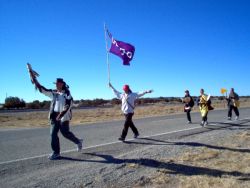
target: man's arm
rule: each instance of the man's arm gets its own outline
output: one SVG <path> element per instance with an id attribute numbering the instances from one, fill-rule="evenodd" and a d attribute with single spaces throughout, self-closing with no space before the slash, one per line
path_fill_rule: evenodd
<path id="1" fill-rule="evenodd" d="M 154 91 L 152 90 L 147 90 L 141 93 L 136 94 L 139 96 L 137 96 L 138 98 L 144 96 L 145 94 L 152 93 Z"/>
<path id="2" fill-rule="evenodd" d="M 42 93 L 50 98 L 53 98 L 53 90 L 49 89 L 46 88 L 39 83 L 37 79 L 34 79 L 33 81 L 35 85 L 41 93 Z"/>
<path id="3" fill-rule="evenodd" d="M 113 90 L 113 92 L 119 100 L 120 98 L 121 100 L 121 93 L 116 90 L 112 85 L 113 84 L 109 83 L 109 87 Z"/>

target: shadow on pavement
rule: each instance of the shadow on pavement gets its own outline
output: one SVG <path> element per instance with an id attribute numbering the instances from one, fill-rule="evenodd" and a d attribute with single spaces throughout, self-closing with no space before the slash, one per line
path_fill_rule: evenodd
<path id="1" fill-rule="evenodd" d="M 173 142 L 156 139 L 148 138 L 138 138 L 141 140 L 145 140 L 150 141 L 163 143 L 160 145 L 179 145 L 183 146 L 198 147 L 206 147 L 212 149 L 223 150 L 227 150 L 235 152 L 244 152 L 248 153 L 249 152 L 250 154 L 250 149 L 244 149 L 232 148 L 220 146 L 211 145 L 203 143 L 195 142 Z M 151 142 L 147 142 L 147 144 L 151 144 L 153 145 L 155 144 Z M 142 142 L 137 142 L 137 144 L 139 144 Z"/>

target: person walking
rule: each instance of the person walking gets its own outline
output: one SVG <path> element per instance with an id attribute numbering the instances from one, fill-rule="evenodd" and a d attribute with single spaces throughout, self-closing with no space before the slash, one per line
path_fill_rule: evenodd
<path id="1" fill-rule="evenodd" d="M 211 107 L 211 103 L 210 96 L 209 96 L 204 93 L 204 89 L 201 89 L 200 91 L 200 95 L 198 101 L 199 108 L 201 113 L 202 120 L 201 125 L 201 126 L 205 127 L 204 126 L 208 125 L 207 117 L 208 115 L 209 110 L 210 110 L 214 109 Z"/>
<path id="2" fill-rule="evenodd" d="M 234 88 L 231 88 L 230 93 L 228 97 L 226 99 L 228 103 L 228 120 L 231 120 L 232 116 L 232 110 L 234 110 L 235 114 L 236 115 L 235 120 L 238 120 L 239 118 L 239 109 L 238 111 L 239 103 L 239 96 L 234 90 Z"/>
<path id="3" fill-rule="evenodd" d="M 184 106 L 184 112 L 186 112 L 187 116 L 187 118 L 188 122 L 186 123 L 191 124 L 192 122 L 190 113 L 192 109 L 192 108 L 194 105 L 194 101 L 192 97 L 190 95 L 189 90 L 186 90 L 185 93 L 185 95 L 183 99 L 182 100 L 185 105 Z"/>
<path id="4" fill-rule="evenodd" d="M 139 135 L 139 133 L 132 120 L 132 118 L 134 114 L 135 104 L 135 100 L 144 95 L 148 93 L 152 93 L 152 90 L 148 90 L 141 93 L 136 93 L 132 92 L 129 86 L 130 85 L 124 85 L 123 88 L 124 93 L 119 92 L 113 87 L 111 83 L 109 83 L 109 86 L 113 91 L 117 98 L 121 100 L 122 104 L 121 109 L 125 117 L 125 121 L 123 130 L 121 135 L 118 139 L 122 141 L 124 141 L 127 135 L 127 134 L 129 127 L 131 128 L 134 134 L 134 138 L 137 138 Z"/>
<path id="5" fill-rule="evenodd" d="M 69 139 L 71 141 L 76 144 L 78 152 L 82 149 L 83 141 L 84 140 L 78 138 L 71 132 L 69 127 L 69 123 L 72 117 L 72 112 L 71 110 L 73 102 L 73 99 L 70 93 L 68 85 L 66 84 L 62 78 L 57 78 L 55 83 L 53 83 L 57 86 L 55 90 L 49 89 L 46 88 L 39 83 L 36 78 L 32 77 L 32 83 L 34 83 L 36 88 L 43 94 L 47 96 L 52 99 L 49 114 L 49 119 L 51 123 L 50 129 L 51 141 L 51 147 L 53 151 L 53 153 L 47 157 L 51 160 L 59 159 L 60 157 L 60 146 L 58 134 L 59 130 L 65 138 Z M 32 72 L 31 74 L 30 72 L 31 77 L 33 76 Z"/>

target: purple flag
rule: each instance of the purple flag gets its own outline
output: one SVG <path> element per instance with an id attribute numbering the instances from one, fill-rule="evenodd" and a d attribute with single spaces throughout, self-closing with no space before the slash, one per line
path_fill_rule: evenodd
<path id="1" fill-rule="evenodd" d="M 135 47 L 132 45 L 131 44 L 116 40 L 112 37 L 111 33 L 107 30 L 107 32 L 110 38 L 111 38 L 111 43 L 112 41 L 111 47 L 109 51 L 114 54 L 120 57 L 123 61 L 123 65 L 130 65 L 130 62 L 133 58 L 135 51 Z"/>

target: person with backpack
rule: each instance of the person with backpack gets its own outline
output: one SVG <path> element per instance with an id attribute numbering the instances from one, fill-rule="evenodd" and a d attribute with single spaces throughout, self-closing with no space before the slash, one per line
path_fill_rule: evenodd
<path id="1" fill-rule="evenodd" d="M 194 105 L 194 101 L 192 97 L 190 95 L 189 90 L 186 90 L 185 93 L 185 95 L 183 99 L 182 100 L 184 104 L 184 112 L 186 112 L 188 121 L 187 123 L 190 124 L 192 123 L 191 118 L 190 111 L 191 113 L 192 108 Z"/>
<path id="2" fill-rule="evenodd" d="M 232 110 L 234 110 L 235 114 L 236 115 L 235 120 L 238 120 L 239 118 L 239 109 L 238 111 L 239 103 L 239 96 L 234 90 L 234 88 L 231 88 L 230 93 L 228 97 L 226 99 L 228 103 L 228 120 L 231 120 L 232 116 Z"/>
<path id="3" fill-rule="evenodd" d="M 32 82 L 39 91 L 50 98 L 52 99 L 50 108 L 49 117 L 51 124 L 50 135 L 51 133 L 51 147 L 53 151 L 53 153 L 47 157 L 51 160 L 61 159 L 60 158 L 60 146 L 58 134 L 59 130 L 65 138 L 69 139 L 71 141 L 76 144 L 78 152 L 79 151 L 83 148 L 82 147 L 83 140 L 78 138 L 71 132 L 70 131 L 69 127 L 69 123 L 72 117 L 72 113 L 71 110 L 73 102 L 73 99 L 71 95 L 69 90 L 69 86 L 66 84 L 62 78 L 57 78 L 55 83 L 54 83 L 56 86 L 56 90 L 48 89 L 41 85 L 37 80 L 35 75 L 31 68 L 29 68 L 31 79 Z"/>
<path id="4" fill-rule="evenodd" d="M 200 95 L 198 101 L 199 108 L 201 113 L 202 119 L 201 126 L 203 126 L 203 127 L 207 125 L 208 125 L 207 117 L 208 115 L 209 110 L 213 110 L 213 107 L 211 105 L 210 94 L 209 96 L 204 93 L 204 89 L 201 89 L 200 91 Z"/>
<path id="5" fill-rule="evenodd" d="M 139 135 L 139 133 L 132 120 L 132 118 L 134 114 L 135 104 L 135 100 L 144 95 L 148 93 L 152 93 L 152 90 L 148 90 L 141 93 L 136 93 L 132 92 L 129 86 L 130 85 L 124 85 L 123 88 L 124 93 L 119 92 L 113 87 L 111 83 L 109 83 L 109 86 L 113 91 L 116 97 L 121 100 L 122 104 L 121 109 L 125 117 L 125 121 L 123 130 L 121 136 L 117 139 L 123 141 L 124 141 L 127 135 L 127 134 L 129 127 L 130 127 L 134 134 L 134 138 L 137 138 Z"/>

